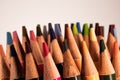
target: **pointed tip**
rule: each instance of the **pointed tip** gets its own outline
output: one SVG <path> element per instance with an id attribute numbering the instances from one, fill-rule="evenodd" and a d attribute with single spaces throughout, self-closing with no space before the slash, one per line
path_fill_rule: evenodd
<path id="1" fill-rule="evenodd" d="M 100 35 L 104 37 L 104 26 L 99 26 L 98 29 L 98 35 Z"/>
<path id="2" fill-rule="evenodd" d="M 114 31 L 115 25 L 114 24 L 110 24 L 109 27 L 109 32 L 114 35 Z"/>
<path id="3" fill-rule="evenodd" d="M 97 37 L 98 35 L 98 31 L 99 23 L 95 23 L 95 33 Z"/>
<path id="4" fill-rule="evenodd" d="M 77 34 L 76 35 L 78 34 L 78 30 L 77 29 L 76 24 L 73 24 L 73 29 L 72 27 L 73 34 Z"/>
<path id="5" fill-rule="evenodd" d="M 55 24 L 55 34 L 58 36 L 62 36 L 61 29 L 59 25 L 60 24 Z"/>
<path id="6" fill-rule="evenodd" d="M 91 28 L 93 28 L 93 24 L 91 22 L 90 27 Z"/>
<path id="7" fill-rule="evenodd" d="M 77 22 L 76 24 L 78 32 L 81 33 L 82 33 L 81 30 L 80 22 Z"/>
<path id="8" fill-rule="evenodd" d="M 100 40 L 100 44 L 99 42 L 100 48 L 100 53 L 104 52 L 104 51 L 106 48 L 104 42 L 104 40 Z"/>
<path id="9" fill-rule="evenodd" d="M 43 42 L 43 49 L 44 53 L 43 51 L 44 58 L 45 57 L 49 54 L 49 50 L 47 45 L 46 42 Z"/>
<path id="10" fill-rule="evenodd" d="M 27 32 L 26 27 L 24 26 L 22 26 L 22 36 L 26 36 Z"/>
<path id="11" fill-rule="evenodd" d="M 19 40 L 18 36 L 17 31 L 13 31 L 13 40 L 15 41 L 19 41 Z"/>
<path id="12" fill-rule="evenodd" d="M 41 36 L 42 34 L 41 28 L 39 23 L 36 28 L 36 32 L 37 30 L 36 34 L 37 36 Z"/>
<path id="13" fill-rule="evenodd" d="M 90 40 L 93 41 L 97 41 L 97 39 L 95 33 L 93 26 L 91 29 L 90 27 Z"/>
<path id="14" fill-rule="evenodd" d="M 67 25 L 69 24 L 65 24 L 65 39 L 67 39 L 68 35 L 67 31 L 69 26 Z"/>
<path id="15" fill-rule="evenodd" d="M 14 46 L 13 43 L 10 47 L 10 56 L 14 57 L 18 55 L 17 54 Z"/>
<path id="16" fill-rule="evenodd" d="M 88 25 L 86 22 L 83 27 L 83 35 L 88 35 L 89 34 L 89 30 Z"/>
<path id="17" fill-rule="evenodd" d="M 115 41 L 114 44 L 113 53 L 113 57 L 117 56 L 117 55 L 119 51 L 119 45 L 117 41 Z"/>
<path id="18" fill-rule="evenodd" d="M 50 37 L 50 38 L 52 42 L 55 38 L 56 40 L 56 36 L 54 31 L 52 27 L 53 26 L 49 27 Z"/>
<path id="19" fill-rule="evenodd" d="M 34 41 L 36 41 L 36 38 L 33 30 L 30 30 L 30 39 Z"/>
<path id="20" fill-rule="evenodd" d="M 12 44 L 13 40 L 12 42 L 12 37 L 10 32 L 7 32 L 7 43 L 8 45 Z"/>
<path id="21" fill-rule="evenodd" d="M 62 52 L 64 53 L 68 48 L 67 40 L 64 40 L 63 44 L 62 42 Z"/>
<path id="22" fill-rule="evenodd" d="M 25 49 L 26 53 L 31 53 L 32 51 L 29 43 L 27 42 L 25 42 Z"/>

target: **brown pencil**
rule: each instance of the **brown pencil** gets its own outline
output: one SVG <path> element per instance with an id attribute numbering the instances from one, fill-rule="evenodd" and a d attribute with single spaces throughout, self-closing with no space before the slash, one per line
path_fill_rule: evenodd
<path id="1" fill-rule="evenodd" d="M 49 51 L 47 44 L 44 42 L 43 44 L 43 48 L 44 54 L 43 52 L 44 58 L 44 80 L 61 80 L 61 78 L 56 66 L 55 65 L 55 64 Z"/>
<path id="2" fill-rule="evenodd" d="M 118 41 L 115 41 L 113 50 L 112 59 L 112 63 L 116 73 L 116 80 L 120 80 L 120 52 L 119 48 Z"/>
<path id="3" fill-rule="evenodd" d="M 26 65 L 26 76 L 25 74 L 26 80 L 38 80 L 39 77 L 36 65 L 35 64 L 32 54 L 32 53 L 29 43 L 25 42 L 26 58 L 26 61 L 25 59 Z"/>
<path id="4" fill-rule="evenodd" d="M 115 25 L 113 24 L 111 25 L 109 25 L 109 29 L 107 42 L 107 46 L 111 56 L 112 58 L 112 55 L 113 51 L 114 43 L 116 40 L 116 38 L 114 36 L 114 29 Z"/>
<path id="5" fill-rule="evenodd" d="M 99 51 L 100 53 L 99 46 L 96 36 L 93 26 L 91 26 L 90 29 L 90 33 L 89 37 L 90 39 L 90 43 L 88 43 L 92 46 L 89 47 L 90 54 L 95 65 L 98 70 L 99 66 L 99 63 L 100 55 Z"/>
<path id="6" fill-rule="evenodd" d="M 10 73 L 6 60 L 6 58 L 2 45 L 0 45 L 0 79 L 3 80 L 9 80 L 10 78 Z"/>
<path id="7" fill-rule="evenodd" d="M 101 42 L 99 43 L 100 47 L 100 69 L 99 70 L 100 80 L 116 80 L 116 76 L 115 71 L 109 58 L 107 55 L 106 47 L 103 39 L 99 41 Z"/>
<path id="8" fill-rule="evenodd" d="M 17 55 L 21 65 L 22 65 L 23 70 L 24 69 L 24 65 L 25 57 L 25 53 L 19 39 L 16 31 L 14 31 L 13 34 L 13 42 Z"/>
<path id="9" fill-rule="evenodd" d="M 30 45 L 32 50 L 32 54 L 35 61 L 36 62 L 39 74 L 39 77 L 42 78 L 43 74 L 43 56 L 38 44 L 37 40 L 36 40 L 33 30 L 30 30 Z"/>
<path id="10" fill-rule="evenodd" d="M 63 44 L 63 51 L 62 49 L 63 53 L 64 60 L 63 69 L 63 77 L 64 79 L 62 80 L 81 80 L 80 72 L 79 71 L 76 64 L 75 63 L 70 51 L 67 44 L 67 43 L 66 39 L 62 44 Z"/>
<path id="11" fill-rule="evenodd" d="M 43 28 L 43 35 L 46 42 L 47 42 L 47 37 L 48 33 L 46 25 L 44 25 Z"/>
<path id="12" fill-rule="evenodd" d="M 67 25 L 69 24 L 65 24 L 65 39 L 67 39 L 68 44 L 73 58 L 80 72 L 81 72 L 82 64 L 82 57 L 80 52 L 75 41 L 71 30 L 69 26 Z"/>
<path id="13" fill-rule="evenodd" d="M 88 49 L 85 41 L 82 41 L 82 50 L 83 62 L 82 66 L 83 70 L 82 68 L 83 72 L 82 74 L 83 76 L 82 75 L 83 78 L 81 79 L 86 80 L 99 80 L 99 75 L 95 66 L 91 57 Z"/>
<path id="14" fill-rule="evenodd" d="M 17 54 L 14 46 L 13 43 L 10 47 L 11 63 L 10 66 L 10 80 L 25 80 L 25 75 L 19 60 L 17 56 Z"/>

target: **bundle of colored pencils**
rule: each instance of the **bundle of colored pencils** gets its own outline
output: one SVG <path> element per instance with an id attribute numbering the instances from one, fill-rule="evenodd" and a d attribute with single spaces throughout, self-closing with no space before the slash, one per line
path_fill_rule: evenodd
<path id="1" fill-rule="evenodd" d="M 60 24 L 55 24 L 54 29 L 53 28 L 51 23 L 48 23 L 48 31 L 45 25 L 42 32 L 40 25 L 38 24 L 36 28 L 36 37 L 33 30 L 30 30 L 29 36 L 28 37 L 27 29 L 24 25 L 22 28 L 22 42 L 20 42 L 19 37 L 16 31 L 13 32 L 12 36 L 10 32 L 7 32 L 7 36 L 6 55 L 3 48 L 1 44 L 0 47 L 0 79 L 3 80 L 120 80 L 120 52 L 118 43 L 117 38 L 116 29 L 114 24 L 111 24 L 109 27 L 108 37 L 107 42 L 105 41 L 104 36 L 104 26 L 99 26 L 99 22 L 95 24 L 95 31 L 93 25 L 93 24 L 88 25 L 86 22 L 83 26 L 83 31 L 81 30 L 81 26 L 79 22 L 75 23 L 73 23 L 69 26 L 68 24 L 65 24 L 65 33 L 64 37 L 63 37 L 61 29 Z"/>

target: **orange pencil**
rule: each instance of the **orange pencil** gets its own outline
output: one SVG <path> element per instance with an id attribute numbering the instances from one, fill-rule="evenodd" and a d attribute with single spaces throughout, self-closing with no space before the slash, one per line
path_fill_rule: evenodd
<path id="1" fill-rule="evenodd" d="M 70 51 L 67 44 L 67 41 L 66 40 L 62 43 L 63 47 L 63 51 L 62 49 L 63 53 L 64 60 L 63 69 L 63 77 L 64 79 L 62 80 L 81 80 L 80 72 L 79 71 L 76 64 L 75 63 Z"/>
<path id="2" fill-rule="evenodd" d="M 101 39 L 99 44 L 100 46 L 100 69 L 99 70 L 100 80 L 116 80 L 116 76 L 115 71 L 109 58 L 107 54 L 106 47 L 103 39 Z"/>
<path id="3" fill-rule="evenodd" d="M 113 50 L 112 59 L 112 63 L 116 73 L 116 80 L 120 80 L 120 52 L 119 48 L 118 41 L 115 41 Z"/>
<path id="4" fill-rule="evenodd" d="M 14 46 L 13 43 L 10 47 L 10 48 L 11 61 L 9 62 L 11 62 L 10 69 L 10 80 L 25 80 L 25 75 L 19 60 L 17 56 L 17 54 Z"/>
<path id="5" fill-rule="evenodd" d="M 44 54 L 43 52 L 44 58 L 44 80 L 61 80 L 61 78 L 56 66 L 55 65 L 55 64 L 49 51 L 47 44 L 44 42 L 43 44 L 43 48 Z"/>
<path id="6" fill-rule="evenodd" d="M 32 53 L 29 43 L 25 42 L 26 58 L 25 57 L 26 67 L 26 76 L 25 74 L 26 80 L 38 80 L 39 78 L 39 77 L 36 65 L 35 64 L 32 54 Z"/>
<path id="7" fill-rule="evenodd" d="M 82 41 L 82 49 L 83 63 L 82 67 L 83 69 L 82 68 L 83 72 L 82 74 L 83 74 L 82 78 L 83 76 L 82 80 L 99 80 L 99 75 L 95 66 L 91 57 L 88 49 L 85 41 Z"/>
<path id="8" fill-rule="evenodd" d="M 116 38 L 114 36 L 114 29 L 115 25 L 113 24 L 111 25 L 109 25 L 109 29 L 107 42 L 108 49 L 110 53 L 111 57 L 113 52 L 114 43 L 116 40 Z"/>
<path id="9" fill-rule="evenodd" d="M 26 40 L 30 45 L 30 41 L 28 36 L 26 27 L 24 26 L 22 26 L 22 46 L 25 52 L 25 44 Z"/>
<path id="10" fill-rule="evenodd" d="M 11 33 L 9 32 L 7 32 L 7 40 L 6 51 L 6 55 L 7 63 L 9 64 L 7 64 L 10 69 L 10 47 L 12 44 L 13 43 Z"/>
<path id="11" fill-rule="evenodd" d="M 10 72 L 8 66 L 6 62 L 6 58 L 2 45 L 0 45 L 0 79 L 3 80 L 9 80 L 10 78 Z"/>
<path id="12" fill-rule="evenodd" d="M 81 74 L 82 64 L 82 57 L 80 52 L 75 41 L 71 30 L 69 26 L 67 25 L 69 24 L 65 24 L 65 39 L 67 39 L 68 45 L 70 49 L 72 56 Z"/>
<path id="13" fill-rule="evenodd" d="M 100 52 L 99 54 L 100 51 L 99 46 L 96 36 L 92 23 L 90 27 L 90 31 L 89 34 L 90 32 L 89 36 L 90 42 L 89 44 L 91 45 L 89 48 L 90 54 L 95 65 L 98 70 L 99 66 Z"/>
<path id="14" fill-rule="evenodd" d="M 33 30 L 31 30 L 30 33 L 30 45 L 32 50 L 32 54 L 35 61 L 36 62 L 39 74 L 39 77 L 42 78 L 43 74 L 43 56 L 38 44 L 38 43 L 35 37 Z"/>
<path id="15" fill-rule="evenodd" d="M 25 57 L 25 53 L 19 39 L 16 31 L 14 31 L 13 34 L 13 42 L 17 55 L 21 65 L 22 65 L 22 69 L 24 69 L 24 65 Z"/>

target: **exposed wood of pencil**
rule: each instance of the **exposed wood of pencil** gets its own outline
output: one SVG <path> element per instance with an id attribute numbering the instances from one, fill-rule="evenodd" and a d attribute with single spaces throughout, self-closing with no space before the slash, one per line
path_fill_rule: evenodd
<path id="1" fill-rule="evenodd" d="M 84 77 L 83 75 L 83 80 L 93 80 L 91 79 L 99 80 L 99 75 L 95 66 L 91 57 L 89 53 L 89 50 L 88 49 L 85 41 L 82 41 L 82 49 L 83 63 L 83 67 L 82 65 L 83 69 L 83 73 Z"/>
<path id="2" fill-rule="evenodd" d="M 81 72 L 82 62 L 82 57 L 80 52 L 75 41 L 71 30 L 69 26 L 67 25 L 69 24 L 65 24 L 65 37 L 67 40 L 71 53 L 76 64 L 80 72 Z"/>
<path id="3" fill-rule="evenodd" d="M 90 44 L 91 46 L 89 48 L 90 54 L 97 69 L 99 69 L 99 64 L 100 54 L 99 45 L 97 41 L 96 34 L 95 36 L 94 28 L 90 28 Z"/>
<path id="4" fill-rule="evenodd" d="M 9 80 L 10 78 L 10 72 L 8 66 L 6 62 L 6 58 L 2 45 L 0 45 L 0 79 L 3 80 Z"/>
<path id="5" fill-rule="evenodd" d="M 39 78 L 39 77 L 36 65 L 35 66 L 35 62 L 33 58 L 31 49 L 29 43 L 25 42 L 26 52 L 26 61 L 25 59 L 26 65 L 26 80 Z"/>
<path id="6" fill-rule="evenodd" d="M 43 45 L 44 54 L 43 52 L 44 58 L 44 80 L 55 80 L 53 79 L 58 80 L 56 79 L 61 80 L 60 75 L 56 67 L 51 55 L 48 48 L 47 44 L 44 42 Z"/>
<path id="7" fill-rule="evenodd" d="M 112 63 L 116 73 L 116 79 L 119 80 L 120 80 L 120 52 L 118 42 L 117 40 L 114 44 L 113 52 L 112 57 Z"/>

